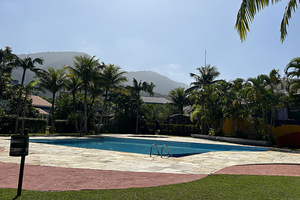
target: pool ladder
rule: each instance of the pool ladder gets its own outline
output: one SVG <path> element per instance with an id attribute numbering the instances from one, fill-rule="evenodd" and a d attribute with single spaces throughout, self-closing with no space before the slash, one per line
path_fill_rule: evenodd
<path id="1" fill-rule="evenodd" d="M 162 155 L 161 156 L 162 159 L 163 153 L 163 148 L 166 147 L 168 152 L 168 157 L 170 157 L 170 154 L 168 146 L 165 144 L 162 146 L 161 150 L 161 154 L 159 152 L 158 146 L 156 144 L 152 144 L 150 150 L 150 158 L 152 154 L 152 150 L 153 146 L 155 146 L 157 150 L 158 155 Z"/>

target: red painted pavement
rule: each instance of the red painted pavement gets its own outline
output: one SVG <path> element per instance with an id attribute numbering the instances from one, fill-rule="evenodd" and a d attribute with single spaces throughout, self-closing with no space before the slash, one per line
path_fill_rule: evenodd
<path id="1" fill-rule="evenodd" d="M 45 166 L 25 165 L 22 189 L 41 191 L 62 191 L 73 190 L 96 189 L 116 189 L 138 187 L 151 187 L 188 182 L 200 179 L 208 175 L 196 174 L 183 174 L 161 173 L 138 172 L 103 170 L 85 169 L 72 168 L 52 167 Z M 2 163 L 0 161 L 0 188 L 17 188 L 18 184 L 19 168 L 20 164 Z"/>
<path id="2" fill-rule="evenodd" d="M 119 189 L 137 187 L 155 187 L 165 185 L 194 181 L 205 177 L 208 175 L 200 174 L 182 174 L 162 173 L 140 172 L 119 171 L 86 169 L 56 167 L 25 165 L 23 184 L 23 189 L 41 191 L 64 191 L 73 190 L 96 189 Z M 257 175 L 269 175 L 292 176 L 300 176 L 300 165 L 288 164 L 267 164 L 263 165 L 246 165 L 227 167 L 216 172 L 213 174 L 234 174 Z M 20 165 L 18 164 L 4 163 L 0 162 L 0 188 L 17 188 L 18 183 L 19 169 Z"/>

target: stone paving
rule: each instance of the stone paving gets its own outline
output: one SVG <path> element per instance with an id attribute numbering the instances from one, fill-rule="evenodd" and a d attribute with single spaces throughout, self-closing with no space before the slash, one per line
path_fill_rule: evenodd
<path id="1" fill-rule="evenodd" d="M 236 152 L 212 152 L 187 156 L 178 158 L 172 157 L 162 157 L 139 154 L 102 150 L 81 148 L 35 143 L 30 143 L 29 150 L 29 154 L 26 158 L 26 165 L 33 165 L 71 168 L 94 169 L 122 171 L 141 172 L 178 173 L 179 174 L 211 174 L 226 167 L 238 165 L 253 164 L 300 164 L 300 154 L 275 151 L 251 152 L 242 151 Z M 0 151 L 0 162 L 7 163 L 11 163 L 20 164 L 20 157 L 9 157 L 10 138 L 6 137 L 0 137 L 0 149 L 2 146 L 2 151 Z M 218 142 L 200 139 L 179 137 L 155 138 L 152 137 L 147 139 L 176 141 L 202 143 L 217 144 L 236 145 L 222 142 Z M 147 138 L 141 137 L 132 137 L 135 135 L 108 135 L 111 137 L 122 137 L 140 139 Z M 52 140 L 58 137 L 46 137 Z M 34 137 L 40 139 L 45 137 Z"/>

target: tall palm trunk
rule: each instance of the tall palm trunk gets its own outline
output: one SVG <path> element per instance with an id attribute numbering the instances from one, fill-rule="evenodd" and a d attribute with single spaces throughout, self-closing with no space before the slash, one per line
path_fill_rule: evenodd
<path id="1" fill-rule="evenodd" d="M 91 104 L 87 112 L 88 114 L 87 115 L 87 119 L 89 119 L 92 109 L 95 99 L 95 97 L 93 97 L 92 100 Z M 84 126 L 85 126 L 85 125 L 84 124 Z M 85 127 L 84 128 L 85 130 Z M 80 136 L 81 136 L 81 135 L 80 134 Z"/>
<path id="2" fill-rule="evenodd" d="M 24 132 L 25 118 L 26 111 L 27 101 L 26 96 L 24 102 L 24 107 L 23 116 L 21 130 L 21 134 L 22 136 Z"/>
<path id="3" fill-rule="evenodd" d="M 87 94 L 87 84 L 85 84 L 85 88 L 84 101 L 84 117 L 85 115 L 84 120 L 84 125 L 85 135 L 87 135 L 87 100 L 86 102 Z"/>
<path id="4" fill-rule="evenodd" d="M 22 91 L 20 91 L 18 102 L 16 113 L 16 117 L 15 128 L 15 134 L 17 134 L 18 130 L 19 113 L 20 111 L 21 103 L 22 95 Z M 25 77 L 26 69 L 24 69 L 23 72 L 21 84 L 23 87 Z M 23 133 L 24 132 L 19 133 L 22 135 Z"/>
<path id="5" fill-rule="evenodd" d="M 106 103 L 108 92 L 108 90 L 106 90 L 103 104 L 102 110 L 98 124 L 97 133 L 98 134 L 99 134 L 101 123 L 102 125 L 103 114 L 105 111 Z"/>
<path id="6" fill-rule="evenodd" d="M 78 133 L 79 132 L 78 127 L 76 115 L 76 107 L 75 94 L 72 94 L 73 98 L 73 111 L 75 123 L 76 132 Z"/>
<path id="7" fill-rule="evenodd" d="M 53 93 L 52 102 L 51 117 L 52 117 L 51 124 L 51 134 L 55 133 L 54 132 L 54 119 L 55 121 L 54 116 L 54 109 L 55 97 L 55 93 Z"/>

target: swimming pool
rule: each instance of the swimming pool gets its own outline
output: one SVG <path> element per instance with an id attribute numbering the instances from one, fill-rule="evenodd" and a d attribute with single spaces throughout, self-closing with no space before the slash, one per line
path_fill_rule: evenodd
<path id="1" fill-rule="evenodd" d="M 240 146 L 228 145 L 212 144 L 194 143 L 182 142 L 178 142 L 163 140 L 140 139 L 124 138 L 108 137 L 104 137 L 100 139 L 86 139 L 82 138 L 76 139 L 30 139 L 30 142 L 57 145 L 85 148 L 100 149 L 105 150 L 126 152 L 133 153 L 146 154 L 150 155 L 150 149 L 153 144 L 156 144 L 158 148 L 158 152 L 155 146 L 152 147 L 152 155 L 159 155 L 163 153 L 163 155 L 168 155 L 167 148 L 164 147 L 162 152 L 161 151 L 163 145 L 167 145 L 170 153 L 170 156 L 174 157 L 178 157 L 190 155 L 195 154 L 205 153 L 213 151 L 268 151 L 268 148 L 256 147 Z"/>

